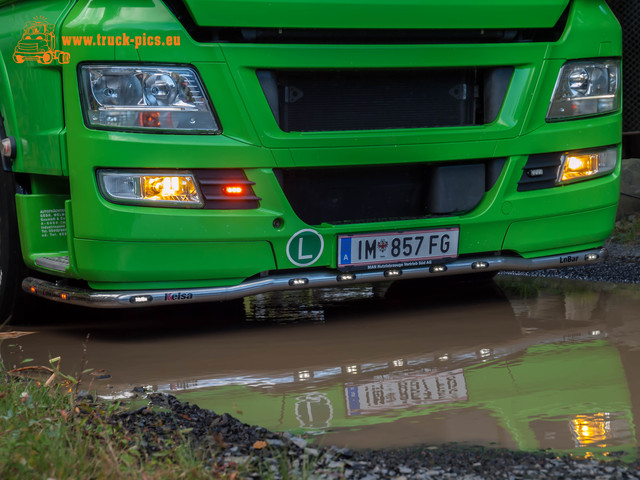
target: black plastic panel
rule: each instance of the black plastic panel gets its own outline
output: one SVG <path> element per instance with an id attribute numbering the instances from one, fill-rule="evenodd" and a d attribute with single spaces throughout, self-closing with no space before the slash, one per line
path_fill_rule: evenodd
<path id="1" fill-rule="evenodd" d="M 529 191 L 554 187 L 556 184 L 558 173 L 562 160 L 562 153 L 552 153 L 538 154 L 529 156 L 528 160 L 525 166 L 520 180 L 518 183 L 517 191 Z"/>
<path id="2" fill-rule="evenodd" d="M 409 164 L 390 166 L 359 166 L 349 167 L 277 169 L 275 173 L 288 200 L 298 217 L 309 225 L 356 223 L 440 216 L 450 216 L 464 213 L 476 207 L 495 182 L 505 163 L 505 158 L 460 163 L 440 164 Z"/>
<path id="3" fill-rule="evenodd" d="M 255 195 L 252 186 L 254 182 L 249 181 L 242 169 L 196 169 L 191 171 L 193 172 L 199 185 L 205 200 L 204 209 L 224 209 L 228 210 L 247 209 L 255 209 L 259 207 L 260 198 Z M 233 196 L 225 195 L 223 191 L 223 187 L 230 184 L 243 185 L 246 189 L 246 193 L 241 196 Z"/>

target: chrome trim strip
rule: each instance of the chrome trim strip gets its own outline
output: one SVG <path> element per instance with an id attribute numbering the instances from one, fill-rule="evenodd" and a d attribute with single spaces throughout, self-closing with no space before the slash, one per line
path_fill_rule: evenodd
<path id="1" fill-rule="evenodd" d="M 274 291 L 307 288 L 335 287 L 339 285 L 388 281 L 392 278 L 410 279 L 476 273 L 480 271 L 526 271 L 592 264 L 605 259 L 608 251 L 604 248 L 529 259 L 511 256 L 493 256 L 462 258 L 446 263 L 445 271 L 433 270 L 432 265 L 421 267 L 354 272 L 353 279 L 336 270 L 306 271 L 302 269 L 286 274 L 275 274 L 249 280 L 235 286 L 176 289 L 172 290 L 100 291 L 67 286 L 27 276 L 21 285 L 26 292 L 56 301 L 97 308 L 128 308 L 215 301 L 224 301 Z"/>

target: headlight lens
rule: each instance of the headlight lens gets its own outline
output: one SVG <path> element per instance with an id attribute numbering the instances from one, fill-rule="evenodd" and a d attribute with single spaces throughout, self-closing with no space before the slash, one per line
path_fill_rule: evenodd
<path id="1" fill-rule="evenodd" d="M 161 66 L 83 65 L 81 69 L 82 99 L 86 123 L 90 127 L 99 128 L 147 131 L 167 131 L 181 133 L 220 133 L 220 129 L 206 96 L 205 91 L 196 71 L 188 67 Z"/>
<path id="2" fill-rule="evenodd" d="M 547 120 L 551 121 L 597 115 L 616 111 L 620 109 L 620 60 L 609 59 L 600 61 L 577 61 L 567 62 L 561 69 L 557 79 L 553 95 L 547 115 Z"/>
<path id="3" fill-rule="evenodd" d="M 97 171 L 99 187 L 104 197 L 111 202 L 121 204 L 192 208 L 202 207 L 204 203 L 193 174 L 189 172 L 176 171 L 168 172 L 154 172 L 111 170 L 106 169 Z"/>
<path id="4" fill-rule="evenodd" d="M 597 150 L 585 150 L 569 152 L 565 153 L 562 157 L 562 161 L 557 180 L 557 184 L 565 184 L 588 179 L 607 174 L 614 170 L 617 163 L 618 151 L 616 147 L 609 147 L 609 148 Z"/>

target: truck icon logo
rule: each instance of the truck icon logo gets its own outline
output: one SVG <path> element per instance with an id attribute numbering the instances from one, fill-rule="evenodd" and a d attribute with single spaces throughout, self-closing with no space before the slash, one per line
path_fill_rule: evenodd
<path id="1" fill-rule="evenodd" d="M 27 61 L 36 61 L 41 64 L 49 65 L 55 60 L 60 64 L 68 64 L 70 60 L 70 54 L 67 52 L 56 50 L 55 28 L 54 24 L 48 23 L 45 18 L 26 22 L 24 27 L 22 37 L 19 41 L 14 50 L 13 58 L 16 63 L 21 64 Z"/>

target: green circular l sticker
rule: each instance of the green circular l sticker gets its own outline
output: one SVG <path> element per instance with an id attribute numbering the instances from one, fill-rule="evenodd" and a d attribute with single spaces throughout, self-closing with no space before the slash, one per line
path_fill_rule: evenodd
<path id="1" fill-rule="evenodd" d="M 295 266 L 309 266 L 316 262 L 323 252 L 324 244 L 323 237 L 317 231 L 310 229 L 303 229 L 294 234 L 289 240 L 286 249 L 288 258 Z"/>

